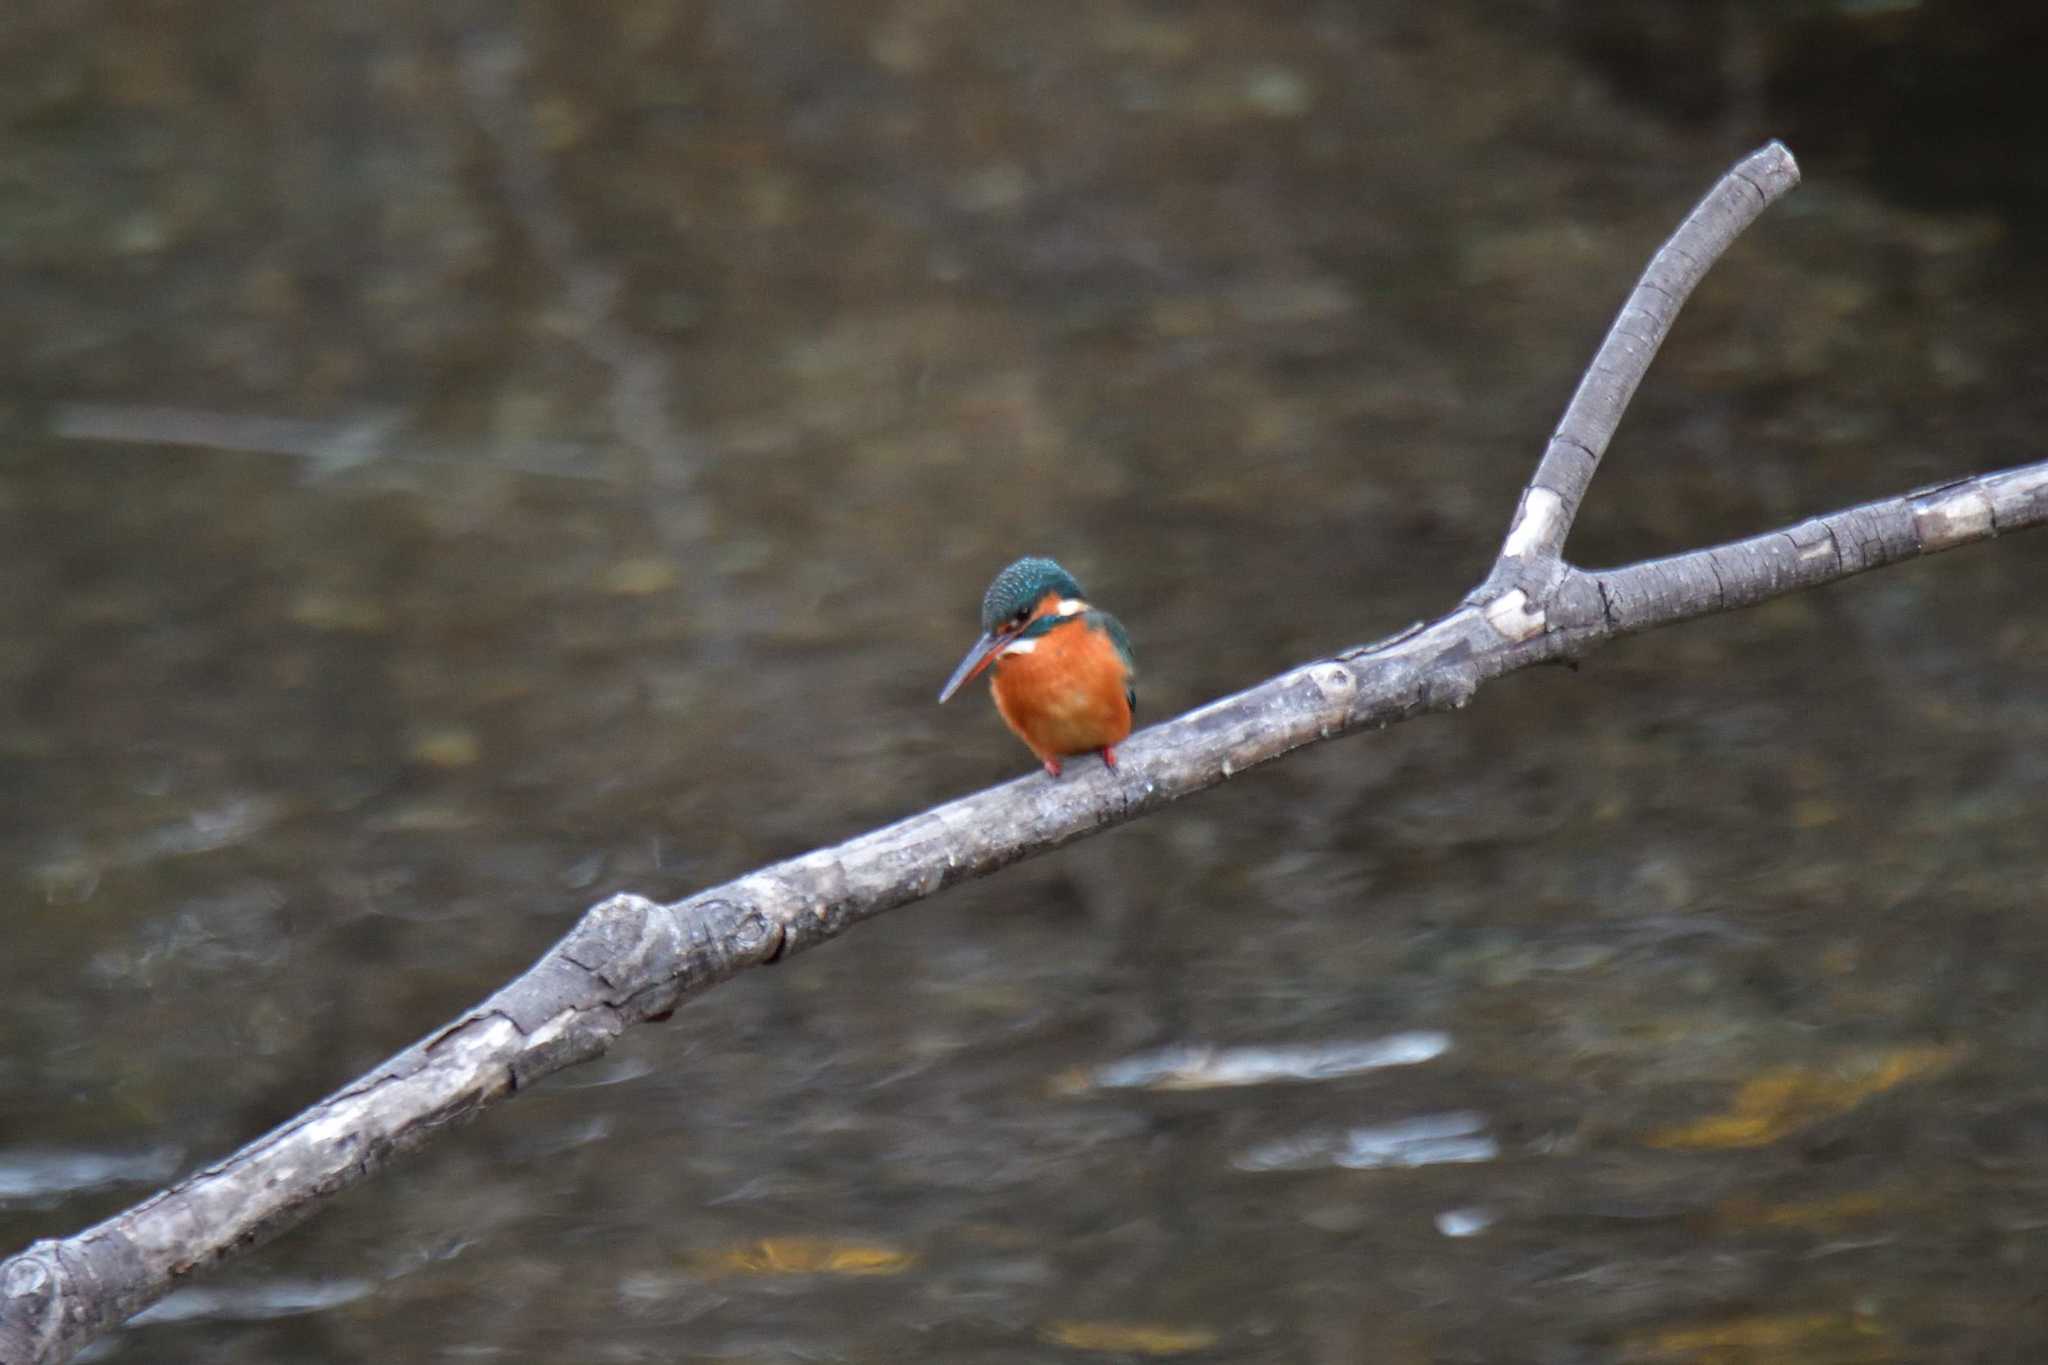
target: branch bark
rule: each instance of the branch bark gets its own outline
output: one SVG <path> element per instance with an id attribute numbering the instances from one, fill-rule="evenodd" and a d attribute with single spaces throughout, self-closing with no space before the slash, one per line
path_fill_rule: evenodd
<path id="1" fill-rule="evenodd" d="M 1601 460 L 1636 390 L 1692 290 L 1737 237 L 1766 207 L 1798 184 L 1799 170 L 1787 148 L 1774 141 L 1743 159 L 1722 178 L 1653 257 L 1586 370 L 1523 495 L 1492 573 L 1468 599 L 1496 597 L 1533 573 L 1537 581 L 1521 583 L 1525 588 L 1549 586 L 1559 564 L 1563 545 Z"/>
<path id="2" fill-rule="evenodd" d="M 1745 160 L 1714 188 L 1653 260 L 1581 384 L 1523 496 L 1492 572 L 1446 617 L 1300 667 L 1133 737 L 1114 772 L 1090 764 L 1055 782 L 1035 774 L 934 808 L 851 841 L 770 866 L 672 905 L 623 894 L 596 905 L 534 966 L 474 1009 L 240 1151 L 110 1219 L 66 1238 L 38 1241 L 0 1265 L 0 1363 L 26 1365 L 60 1362 L 185 1279 L 278 1234 L 394 1158 L 548 1073 L 602 1054 L 621 1033 L 732 975 L 812 947 L 875 915 L 1161 808 L 1304 745 L 1465 704 L 1483 682 L 1527 666 L 1578 655 L 1621 635 L 1729 609 L 2048 521 L 2048 460 L 1883 499 L 1736 542 L 1609 570 L 1587 571 L 1564 562 L 1561 547 L 1605 447 L 1686 294 L 1748 222 L 1798 181 L 1792 156 L 1775 142 Z"/>

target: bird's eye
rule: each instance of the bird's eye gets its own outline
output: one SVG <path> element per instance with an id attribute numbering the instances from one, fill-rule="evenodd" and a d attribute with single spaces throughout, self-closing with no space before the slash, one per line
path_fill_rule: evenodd
<path id="1" fill-rule="evenodd" d="M 1013 620 L 1019 624 L 1024 624 L 1029 620 L 1031 612 L 1031 608 L 1027 606 L 1018 610 L 1013 616 Z"/>

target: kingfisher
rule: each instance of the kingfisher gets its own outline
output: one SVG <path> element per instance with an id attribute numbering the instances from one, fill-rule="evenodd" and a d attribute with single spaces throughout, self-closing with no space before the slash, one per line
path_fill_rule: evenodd
<path id="1" fill-rule="evenodd" d="M 1135 708 L 1135 664 L 1126 632 L 1116 618 L 1089 605 L 1078 582 L 1053 559 L 1027 556 L 1004 568 L 989 585 L 980 608 L 983 631 L 939 694 L 941 704 L 985 668 L 990 672 L 992 697 L 1005 723 L 1035 754 L 1053 779 L 1061 776 L 1063 758 L 1098 751 L 1109 768 L 1117 766 L 1115 747 L 1131 733 Z"/>

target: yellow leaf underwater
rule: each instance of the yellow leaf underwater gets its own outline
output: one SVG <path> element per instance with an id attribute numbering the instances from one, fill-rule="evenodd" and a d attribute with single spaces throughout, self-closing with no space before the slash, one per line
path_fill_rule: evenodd
<path id="1" fill-rule="evenodd" d="M 611 595 L 630 597 L 652 595 L 673 588 L 679 581 L 679 572 L 671 561 L 659 558 L 629 558 L 614 563 L 603 572 L 600 585 L 603 592 Z"/>
<path id="2" fill-rule="evenodd" d="M 1898 1358 L 1891 1335 L 1882 1325 L 1865 1318 L 1839 1313 L 1824 1312 L 1807 1314 L 1753 1315 L 1639 1333 L 1624 1341 L 1623 1359 L 1682 1362 L 1686 1365 L 1878 1365 Z"/>
<path id="3" fill-rule="evenodd" d="M 913 1254 L 883 1245 L 822 1238 L 787 1237 L 770 1238 L 697 1253 L 689 1258 L 693 1269 L 706 1275 L 750 1275 L 763 1276 L 820 1274 L 849 1276 L 892 1275 L 905 1271 L 917 1262 Z"/>
<path id="4" fill-rule="evenodd" d="M 1042 1338 L 1051 1343 L 1081 1350 L 1160 1357 L 1184 1354 L 1206 1349 L 1216 1343 L 1217 1335 L 1208 1329 L 1197 1327 L 1180 1328 L 1159 1324 L 1064 1320 L 1047 1324 L 1041 1331 Z"/>
<path id="5" fill-rule="evenodd" d="M 1743 1227 L 1826 1231 L 1835 1229 L 1846 1223 L 1867 1219 L 1897 1208 L 1901 1202 L 1872 1191 L 1862 1191 L 1815 1200 L 1775 1203 L 1747 1198 L 1724 1200 L 1716 1209 L 1717 1218 L 1732 1229 Z"/>
<path id="6" fill-rule="evenodd" d="M 1903 1048 L 1853 1057 L 1829 1069 L 1792 1066 L 1770 1069 L 1740 1086 L 1728 1111 L 1690 1123 L 1654 1130 L 1645 1141 L 1652 1147 L 1687 1149 L 1747 1148 L 1767 1145 L 1791 1133 L 1851 1110 L 1868 1098 L 1911 1080 L 1921 1079 L 1949 1068 L 1962 1056 L 1962 1048 L 1929 1046 Z"/>

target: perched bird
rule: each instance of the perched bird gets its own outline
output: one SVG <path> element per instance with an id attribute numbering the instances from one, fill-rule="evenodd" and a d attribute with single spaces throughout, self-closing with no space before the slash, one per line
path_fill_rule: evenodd
<path id="1" fill-rule="evenodd" d="M 1130 734 L 1135 706 L 1135 666 L 1126 631 L 1114 617 L 1089 606 L 1078 583 L 1056 561 L 1038 556 L 1018 559 L 995 577 L 984 595 L 981 614 L 982 633 L 938 696 L 942 704 L 984 668 L 989 669 L 993 699 L 1006 725 L 1033 751 L 1053 778 L 1061 775 L 1063 757 L 1099 751 L 1108 767 L 1116 767 L 1115 747 Z"/>

